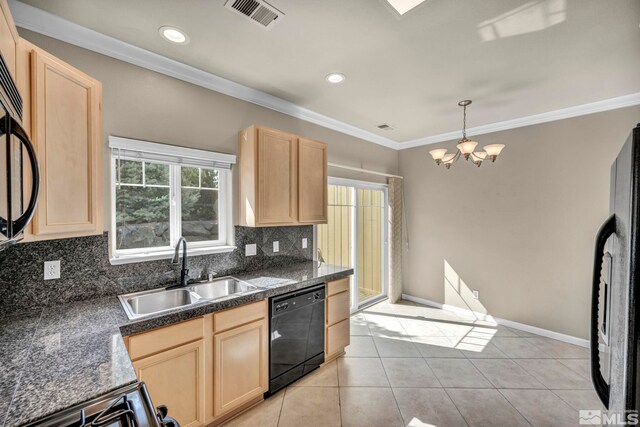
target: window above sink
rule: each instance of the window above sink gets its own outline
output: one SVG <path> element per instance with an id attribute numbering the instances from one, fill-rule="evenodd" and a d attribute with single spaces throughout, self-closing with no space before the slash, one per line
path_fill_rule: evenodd
<path id="1" fill-rule="evenodd" d="M 169 258 L 173 257 L 173 249 L 181 235 L 189 242 L 189 253 L 198 255 L 221 252 L 228 252 L 234 250 L 232 215 L 231 165 L 235 163 L 235 156 L 231 155 L 116 137 L 109 138 L 111 151 L 111 213 L 110 258 L 111 264 L 119 264 Z"/>

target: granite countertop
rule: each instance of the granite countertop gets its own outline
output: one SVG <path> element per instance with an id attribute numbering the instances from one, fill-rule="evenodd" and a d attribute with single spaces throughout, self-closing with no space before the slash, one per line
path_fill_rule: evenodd
<path id="1" fill-rule="evenodd" d="M 237 278 L 259 287 L 259 289 L 209 302 L 203 302 L 138 320 L 129 320 L 116 297 L 108 297 L 14 314 L 0 314 L 0 426 L 15 426 L 30 422 L 136 381 L 136 376 L 122 337 L 285 293 L 353 274 L 353 269 L 309 261 L 282 267 L 237 274 Z"/>

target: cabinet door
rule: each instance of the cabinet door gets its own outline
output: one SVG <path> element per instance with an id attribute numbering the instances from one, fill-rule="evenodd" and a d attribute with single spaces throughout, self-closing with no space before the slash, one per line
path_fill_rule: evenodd
<path id="1" fill-rule="evenodd" d="M 7 68 L 15 80 L 16 78 L 16 45 L 19 39 L 17 31 L 12 17 L 6 0 L 0 0 L 0 52 Z"/>
<path id="2" fill-rule="evenodd" d="M 327 206 L 328 202 L 327 171 L 327 148 L 326 144 L 308 139 L 300 138 L 298 148 L 298 193 L 299 207 L 298 220 L 300 223 L 317 224 L 327 223 Z"/>
<path id="3" fill-rule="evenodd" d="M 258 186 L 257 194 L 258 200 L 258 225 L 289 225 L 297 223 L 297 141 L 294 135 L 270 129 L 258 128 L 258 160 L 257 164 Z"/>
<path id="4" fill-rule="evenodd" d="M 33 108 L 32 127 L 32 138 L 36 147 L 41 170 L 41 196 L 33 223 L 33 232 L 36 236 L 53 237 L 70 237 L 103 233 L 102 190 L 101 97 L 101 83 L 95 80 L 40 49 L 33 49 L 32 54 L 32 104 Z"/>
<path id="5" fill-rule="evenodd" d="M 133 363 L 138 379 L 146 384 L 152 401 L 156 406 L 166 405 L 169 411 L 169 416 L 175 418 L 182 427 L 194 427 L 204 425 L 204 380 L 205 376 L 204 351 L 204 341 L 200 340 L 141 359 Z"/>
<path id="6" fill-rule="evenodd" d="M 218 417 L 263 394 L 268 388 L 268 369 L 267 322 L 265 318 L 239 327 L 214 335 L 214 416 Z"/>

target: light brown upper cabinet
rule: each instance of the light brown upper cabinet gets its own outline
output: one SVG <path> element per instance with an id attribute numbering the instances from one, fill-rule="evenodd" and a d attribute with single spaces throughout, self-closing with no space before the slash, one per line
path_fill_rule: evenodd
<path id="1" fill-rule="evenodd" d="M 32 45 L 30 53 L 31 82 L 31 136 L 37 152 L 41 177 L 41 195 L 33 222 L 31 239 L 36 240 L 101 234 L 103 229 L 102 186 L 102 143 L 101 108 L 102 92 L 101 83 L 44 51 Z"/>
<path id="2" fill-rule="evenodd" d="M 0 52 L 7 68 L 15 81 L 16 75 L 16 46 L 19 40 L 19 36 L 12 17 L 6 0 L 0 0 Z"/>
<path id="3" fill-rule="evenodd" d="M 297 158 L 297 145 L 295 136 L 275 130 L 258 128 L 257 133 L 257 195 L 258 201 L 257 208 L 257 219 L 260 224 L 285 224 L 295 222 L 297 206 L 296 180 Z"/>
<path id="4" fill-rule="evenodd" d="M 299 173 L 298 196 L 298 222 L 308 224 L 321 224 L 327 222 L 328 197 L 327 174 L 327 146 L 323 143 L 303 138 L 299 138 L 298 149 L 298 169 Z"/>
<path id="5" fill-rule="evenodd" d="M 318 224 L 327 222 L 327 149 L 324 143 L 305 139 L 289 133 L 254 125 L 240 132 L 239 137 L 239 217 L 240 225 L 253 227 L 268 226 L 282 226 L 302 224 Z"/>

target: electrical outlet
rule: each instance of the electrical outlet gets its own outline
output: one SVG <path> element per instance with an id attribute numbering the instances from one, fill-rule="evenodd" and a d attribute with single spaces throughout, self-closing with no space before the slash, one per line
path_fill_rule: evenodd
<path id="1" fill-rule="evenodd" d="M 247 244 L 245 247 L 245 256 L 255 256 L 257 253 L 257 245 L 255 244 Z"/>
<path id="2" fill-rule="evenodd" d="M 60 277 L 60 260 L 54 261 L 46 261 L 44 264 L 44 280 L 59 279 Z"/>
<path id="3" fill-rule="evenodd" d="M 308 247 L 308 240 L 307 238 L 303 238 L 302 241 L 302 248 L 305 249 Z"/>
<path id="4" fill-rule="evenodd" d="M 274 241 L 273 244 L 273 252 L 275 253 L 279 252 L 279 241 Z"/>
<path id="5" fill-rule="evenodd" d="M 479 291 L 475 290 L 472 291 L 473 295 L 474 300 L 475 299 L 479 299 Z"/>

